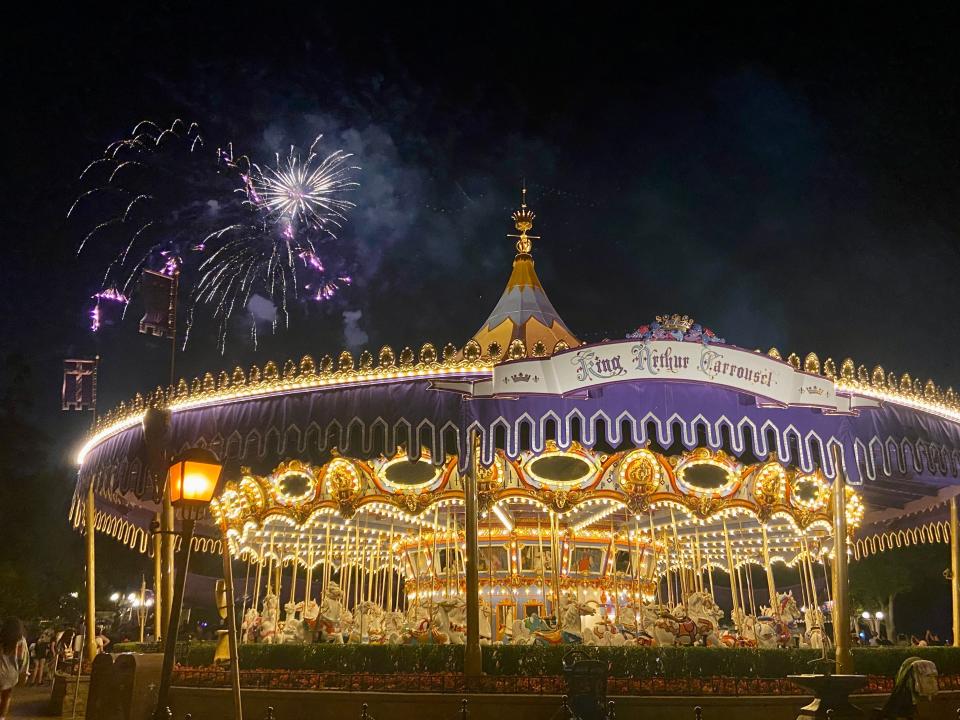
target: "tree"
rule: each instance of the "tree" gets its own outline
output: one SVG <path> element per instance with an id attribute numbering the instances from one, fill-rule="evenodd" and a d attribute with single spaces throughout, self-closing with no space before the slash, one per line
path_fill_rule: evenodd
<path id="1" fill-rule="evenodd" d="M 942 578 L 944 547 L 923 545 L 895 549 L 869 556 L 851 564 L 849 591 L 852 602 L 863 609 L 871 611 L 883 609 L 885 613 L 888 637 L 895 640 L 895 602 L 897 598 L 925 587 L 933 589 L 944 584 Z"/>

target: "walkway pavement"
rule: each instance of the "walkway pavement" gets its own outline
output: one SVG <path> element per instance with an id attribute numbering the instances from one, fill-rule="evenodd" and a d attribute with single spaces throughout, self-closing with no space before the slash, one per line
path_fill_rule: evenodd
<path id="1" fill-rule="evenodd" d="M 13 692 L 11 708 L 8 718 L 19 718 L 23 720 L 49 720 L 50 716 L 46 714 L 51 692 L 49 684 L 42 686 L 36 686 L 16 687 Z"/>

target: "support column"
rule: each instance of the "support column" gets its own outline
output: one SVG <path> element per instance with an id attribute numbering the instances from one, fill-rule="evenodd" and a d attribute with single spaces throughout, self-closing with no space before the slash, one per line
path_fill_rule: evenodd
<path id="1" fill-rule="evenodd" d="M 951 581 L 953 646 L 960 647 L 960 536 L 960 520 L 958 520 L 958 505 L 956 495 L 950 499 L 950 542 L 951 568 L 952 576 Z M 890 609 L 892 612 L 892 601 Z"/>
<path id="2" fill-rule="evenodd" d="M 464 480 L 465 507 L 466 573 L 466 622 L 467 626 L 464 669 L 467 676 L 479 676 L 482 671 L 482 660 L 479 639 L 479 577 L 478 562 L 479 556 L 478 533 L 478 499 L 477 466 L 479 459 L 476 435 L 472 435 L 469 444 L 470 459 L 467 473 Z"/>
<path id="3" fill-rule="evenodd" d="M 162 577 L 162 545 L 161 540 L 162 536 L 158 533 L 154 533 L 152 540 L 153 546 L 154 576 L 154 642 L 159 643 L 163 635 L 163 617 L 162 604 L 163 600 Z M 161 526 L 160 520 L 162 515 L 158 512 L 155 517 L 155 527 L 159 530 Z"/>
<path id="4" fill-rule="evenodd" d="M 223 549 L 222 553 L 227 612 L 227 624 L 230 659 L 230 669 L 231 683 L 234 711 L 233 720 L 242 720 L 242 708 L 240 686 L 238 645 L 233 572 L 229 544 L 225 532 L 221 540 Z"/>
<path id="5" fill-rule="evenodd" d="M 833 521 L 834 543 L 834 561 L 832 565 L 833 583 L 833 614 L 834 642 L 836 650 L 836 674 L 849 674 L 852 670 L 852 658 L 850 650 L 848 583 L 847 531 L 845 502 L 846 483 L 843 471 L 842 449 L 835 444 L 831 449 L 835 473 L 833 484 Z"/>
<path id="6" fill-rule="evenodd" d="M 95 502 L 93 482 L 92 477 L 87 490 L 85 506 L 86 544 L 86 588 L 87 592 L 85 653 L 88 660 L 92 662 L 97 654 L 96 639 L 96 612 L 95 589 L 95 537 L 96 529 Z"/>
<path id="7" fill-rule="evenodd" d="M 176 539 L 175 532 L 174 510 L 170 500 L 170 490 L 169 483 L 165 483 L 165 487 L 160 515 L 161 528 L 161 560 L 160 573 L 162 625 L 161 630 L 161 636 L 165 638 L 169 632 L 169 625 L 174 596 L 174 574 Z"/>

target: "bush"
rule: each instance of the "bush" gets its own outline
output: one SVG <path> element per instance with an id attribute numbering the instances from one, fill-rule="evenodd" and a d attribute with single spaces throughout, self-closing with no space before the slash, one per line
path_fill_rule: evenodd
<path id="1" fill-rule="evenodd" d="M 561 676 L 563 656 L 575 647 L 592 657 L 609 663 L 611 678 L 656 677 L 666 679 L 724 677 L 735 678 L 782 678 L 788 675 L 819 671 L 810 662 L 820 657 L 820 651 L 805 649 L 706 648 L 702 647 L 672 648 L 636 647 L 605 648 L 578 646 L 503 646 L 483 646 L 483 672 L 495 676 Z M 246 644 L 240 646 L 240 664 L 242 669 L 283 669 L 352 674 L 357 673 L 383 674 L 398 673 L 438 674 L 463 672 L 464 647 L 459 645 L 272 645 Z M 960 649 L 948 647 L 894 647 L 890 648 L 854 648 L 853 655 L 855 673 L 893 678 L 905 658 L 917 656 L 934 661 L 942 675 L 960 674 Z M 215 644 L 210 641 L 178 644 L 177 662 L 192 667 L 212 666 Z M 117 644 L 115 651 L 159 652 L 163 650 L 155 644 Z"/>

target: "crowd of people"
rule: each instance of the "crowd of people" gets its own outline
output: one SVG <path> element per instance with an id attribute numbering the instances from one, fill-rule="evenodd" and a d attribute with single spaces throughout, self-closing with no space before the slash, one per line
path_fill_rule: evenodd
<path id="1" fill-rule="evenodd" d="M 0 626 L 0 720 L 5 720 L 10 706 L 13 688 L 19 686 L 51 684 L 59 670 L 72 672 L 83 655 L 85 639 L 82 627 L 79 631 L 71 626 L 38 628 L 29 638 L 23 624 L 17 617 L 7 617 Z M 111 641 L 99 627 L 95 639 L 97 653 L 106 652 Z"/>

